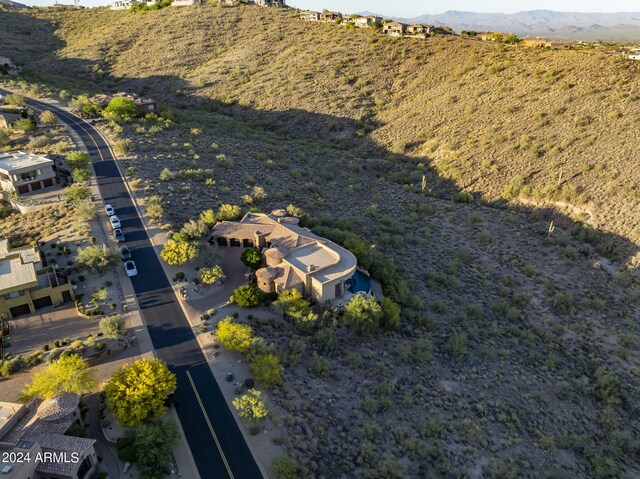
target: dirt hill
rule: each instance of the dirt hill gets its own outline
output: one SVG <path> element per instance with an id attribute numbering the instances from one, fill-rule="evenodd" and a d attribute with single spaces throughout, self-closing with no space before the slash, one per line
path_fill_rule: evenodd
<path id="1" fill-rule="evenodd" d="M 596 50 L 542 51 L 443 37 L 422 40 L 381 37 L 369 31 L 300 22 L 295 11 L 247 7 L 223 9 L 206 7 L 163 10 L 138 14 L 100 9 L 58 12 L 47 10 L 0 14 L 0 53 L 22 64 L 26 79 L 72 95 L 129 89 L 159 99 L 169 120 L 146 119 L 112 127 L 111 134 L 135 147 L 123 161 L 130 179 L 143 195 L 165 205 L 161 220 L 174 227 L 223 202 L 268 210 L 292 204 L 307 212 L 306 222 L 315 232 L 341 241 L 358 253 L 359 261 L 385 281 L 386 291 L 403 304 L 403 327 L 397 332 L 360 337 L 329 321 L 312 334 L 282 323 L 253 323 L 286 359 L 285 386 L 270 393 L 285 431 L 280 439 L 310 477 L 636 477 L 640 472 L 638 461 L 638 296 L 634 278 L 640 242 L 638 147 L 640 64 Z"/>

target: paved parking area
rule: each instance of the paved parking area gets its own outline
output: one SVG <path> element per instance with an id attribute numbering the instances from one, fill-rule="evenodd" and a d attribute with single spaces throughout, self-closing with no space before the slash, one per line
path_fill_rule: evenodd
<path id="1" fill-rule="evenodd" d="M 41 350 L 44 344 L 52 345 L 54 340 L 68 338 L 75 339 L 79 337 L 97 333 L 99 329 L 99 318 L 85 318 L 78 315 L 75 306 L 71 303 L 62 308 L 49 307 L 27 317 L 11 320 L 11 346 L 8 351 L 15 355 L 22 355 Z"/>

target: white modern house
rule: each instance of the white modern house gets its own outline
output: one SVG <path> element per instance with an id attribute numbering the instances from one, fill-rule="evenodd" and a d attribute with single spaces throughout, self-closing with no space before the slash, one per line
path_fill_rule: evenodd
<path id="1" fill-rule="evenodd" d="M 0 188 L 6 192 L 21 195 L 51 187 L 57 184 L 56 174 L 54 168 L 54 161 L 42 155 L 39 155 L 18 151 L 0 154 Z"/>

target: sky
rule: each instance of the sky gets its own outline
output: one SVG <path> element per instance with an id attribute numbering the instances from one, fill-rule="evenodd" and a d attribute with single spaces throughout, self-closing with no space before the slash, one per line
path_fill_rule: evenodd
<path id="1" fill-rule="evenodd" d="M 320 11 L 324 8 L 349 13 L 368 11 L 388 16 L 411 18 L 426 14 L 437 14 L 449 10 L 480 12 L 492 12 L 513 13 L 525 10 L 547 9 L 566 12 L 570 11 L 589 12 L 635 12 L 640 11 L 640 2 L 636 0 L 493 0 L 480 1 L 476 0 L 400 0 L 392 3 L 387 0 L 286 0 L 287 4 L 293 7 Z M 93 6 L 110 4 L 114 0 L 80 0 L 80 4 L 84 6 Z M 14 0 L 29 5 L 52 5 L 55 0 Z M 59 3 L 72 4 L 74 0 L 58 0 Z"/>

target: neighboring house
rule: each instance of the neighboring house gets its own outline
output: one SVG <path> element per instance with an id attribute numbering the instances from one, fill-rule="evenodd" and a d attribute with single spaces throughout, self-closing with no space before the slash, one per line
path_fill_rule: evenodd
<path id="1" fill-rule="evenodd" d="M 54 268 L 43 263 L 40 251 L 37 247 L 26 247 L 11 249 L 6 239 L 0 239 L 0 314 L 10 318 L 25 314 L 35 313 L 38 309 L 56 304 L 66 303 L 73 300 L 73 289 L 65 272 Z"/>
<path id="2" fill-rule="evenodd" d="M 406 25 L 398 22 L 388 22 L 383 25 L 383 34 L 394 36 L 398 36 L 403 35 L 406 29 Z"/>
<path id="3" fill-rule="evenodd" d="M 372 16 L 365 16 L 361 17 L 357 17 L 353 19 L 354 25 L 359 28 L 364 28 L 374 26 L 382 21 L 382 17 Z"/>
<path id="4" fill-rule="evenodd" d="M 301 11 L 300 16 L 301 20 L 306 21 L 314 21 L 316 22 L 320 20 L 320 16 L 321 16 L 320 12 L 310 11 Z"/>
<path id="5" fill-rule="evenodd" d="M 129 0 L 116 0 L 110 7 L 111 10 L 127 10 L 131 7 L 133 2 Z"/>
<path id="6" fill-rule="evenodd" d="M 626 57 L 627 59 L 634 60 L 640 60 L 640 53 L 633 53 L 631 54 L 627 54 Z"/>
<path id="7" fill-rule="evenodd" d="M 171 6 L 177 6 L 175 7 L 182 6 L 193 6 L 198 4 L 201 2 L 198 0 L 173 0 L 171 4 Z"/>
<path id="8" fill-rule="evenodd" d="M 269 214 L 248 213 L 238 222 L 219 222 L 213 229 L 210 236 L 210 242 L 218 246 L 239 247 L 254 247 L 260 249 L 264 255 L 266 266 L 257 270 L 256 275 L 258 286 L 264 292 L 278 292 L 296 289 L 309 299 L 321 303 L 344 297 L 348 287 L 347 281 L 351 279 L 356 269 L 357 263 L 355 256 L 351 252 L 328 240 L 315 235 L 309 230 L 299 226 L 299 219 L 290 216 L 283 210 L 277 210 Z"/>
<path id="9" fill-rule="evenodd" d="M 51 399 L 40 402 L 34 401 L 28 404 L 0 402 L 0 452 L 3 458 L 0 468 L 0 477 L 10 479 L 87 479 L 93 475 L 98 465 L 98 460 L 94 447 L 95 439 L 64 435 L 73 424 L 83 425 L 79 407 L 79 397 L 72 393 L 65 393 Z M 18 460 L 28 455 L 31 460 Z"/>
<path id="10" fill-rule="evenodd" d="M 523 38 L 519 43 L 519 45 L 528 47 L 533 48 L 545 48 L 547 42 L 543 39 L 539 38 Z"/>
<path id="11" fill-rule="evenodd" d="M 21 114 L 4 112 L 0 111 L 0 128 L 10 128 L 14 123 L 22 118 Z"/>
<path id="12" fill-rule="evenodd" d="M 342 14 L 339 12 L 334 12 L 326 11 L 328 12 L 323 12 L 320 17 L 320 20 L 324 22 L 334 22 L 337 20 L 342 18 Z"/>
<path id="13" fill-rule="evenodd" d="M 434 27 L 430 25 L 420 24 L 414 24 L 406 27 L 406 31 L 407 35 L 419 35 L 426 36 L 431 34 Z"/>
<path id="14" fill-rule="evenodd" d="M 285 5 L 285 0 L 256 0 L 256 5 L 268 7 L 271 6 L 280 7 L 284 7 Z"/>
<path id="15" fill-rule="evenodd" d="M 56 174 L 54 168 L 54 161 L 45 156 L 17 151 L 6 153 L 0 153 L 0 188 L 6 192 L 10 193 L 14 192 L 19 195 L 40 190 L 46 188 L 51 187 L 57 184 Z"/>
<path id="16" fill-rule="evenodd" d="M 549 48 L 553 50 L 572 49 L 574 45 L 574 42 L 566 41 L 547 41 L 545 45 L 546 48 Z"/>
<path id="17" fill-rule="evenodd" d="M 142 114 L 152 113 L 157 111 L 157 105 L 154 100 L 140 96 L 135 93 L 118 92 L 112 95 L 104 94 L 98 94 L 88 99 L 93 104 L 103 108 L 107 106 L 114 97 L 123 97 L 132 100 L 136 106 L 137 113 Z M 182 3 L 179 5 L 192 5 L 196 3 Z M 188 2 L 192 0 L 175 0 L 181 2 Z"/>

